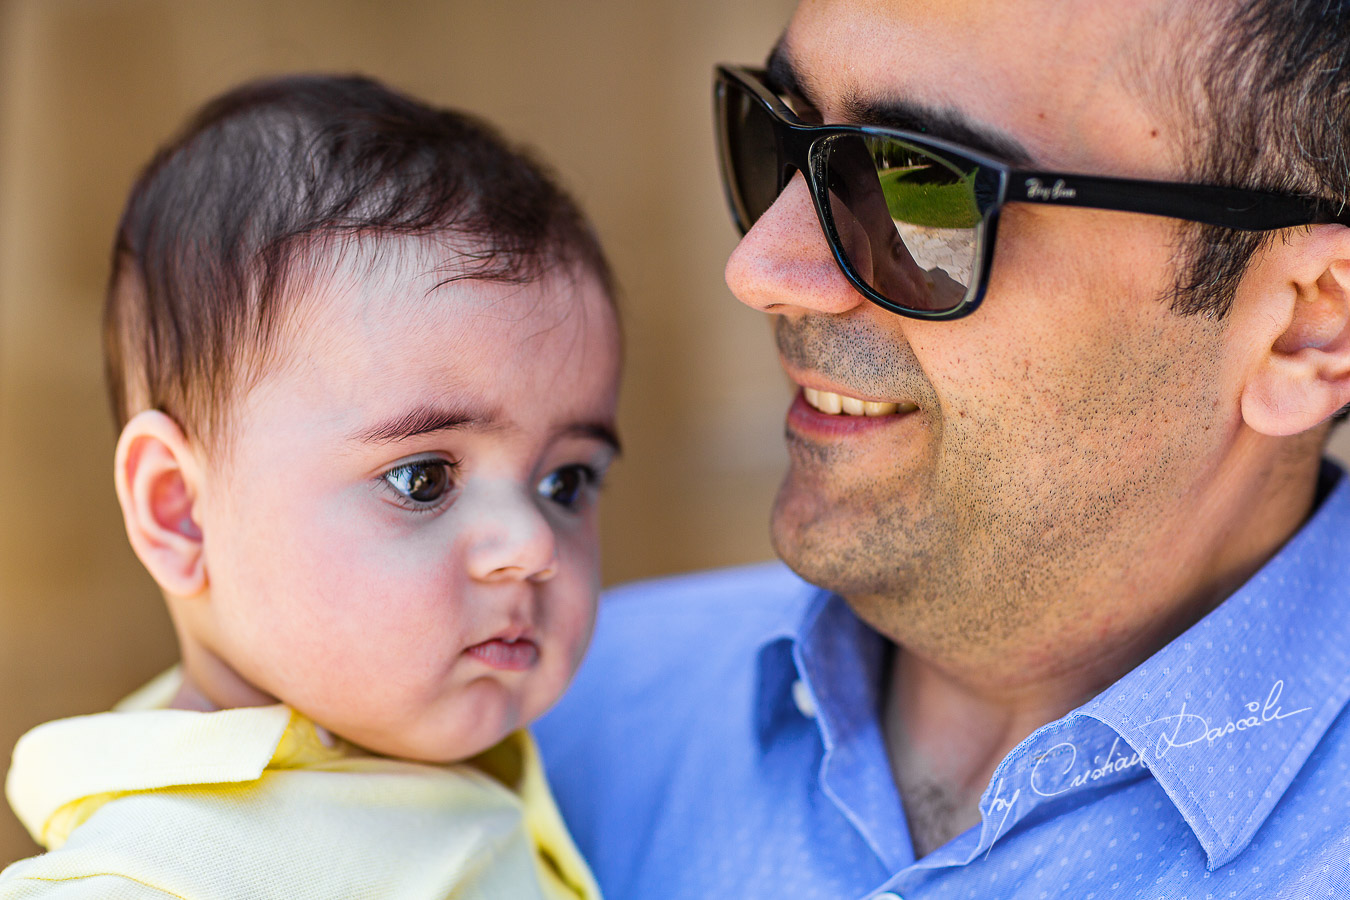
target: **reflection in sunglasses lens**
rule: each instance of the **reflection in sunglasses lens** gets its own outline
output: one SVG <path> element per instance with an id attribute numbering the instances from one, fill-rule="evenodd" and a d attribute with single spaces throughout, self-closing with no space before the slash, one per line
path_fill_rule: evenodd
<path id="1" fill-rule="evenodd" d="M 856 255 L 856 248 L 845 248 L 846 255 L 862 280 L 889 300 L 910 309 L 939 312 L 961 304 L 970 286 L 976 261 L 976 233 L 980 218 L 973 191 L 975 169 L 965 172 L 947 160 L 895 139 L 871 136 L 842 136 L 831 139 L 825 154 L 835 221 L 846 217 L 864 223 L 870 239 L 870 251 L 866 260 Z"/>

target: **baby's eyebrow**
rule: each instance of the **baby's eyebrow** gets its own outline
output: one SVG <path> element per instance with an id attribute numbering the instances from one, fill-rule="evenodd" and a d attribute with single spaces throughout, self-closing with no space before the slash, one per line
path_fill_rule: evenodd
<path id="1" fill-rule="evenodd" d="M 385 421 L 360 430 L 350 436 L 350 440 L 364 443 L 379 444 L 395 443 L 415 436 L 455 429 L 472 429 L 481 430 L 491 428 L 500 421 L 496 412 L 476 410 L 459 407 L 443 407 L 432 405 L 421 405 Z"/>
<path id="2" fill-rule="evenodd" d="M 612 424 L 598 421 L 592 422 L 588 421 L 574 423 L 561 429 L 560 434 L 565 435 L 594 439 L 609 445 L 615 456 L 622 455 L 622 447 L 616 431 Z"/>

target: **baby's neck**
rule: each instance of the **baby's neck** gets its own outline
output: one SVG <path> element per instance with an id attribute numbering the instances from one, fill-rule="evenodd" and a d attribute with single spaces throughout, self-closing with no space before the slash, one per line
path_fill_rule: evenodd
<path id="1" fill-rule="evenodd" d="M 175 624 L 179 635 L 182 682 L 168 708 L 196 711 L 215 711 L 227 709 L 273 705 L 280 702 L 277 698 L 257 688 L 242 676 L 230 662 L 199 640 L 175 618 Z"/>
<path id="2" fill-rule="evenodd" d="M 169 709 L 209 712 L 217 711 L 220 707 L 203 694 L 185 671 L 184 676 L 177 691 L 168 705 Z"/>

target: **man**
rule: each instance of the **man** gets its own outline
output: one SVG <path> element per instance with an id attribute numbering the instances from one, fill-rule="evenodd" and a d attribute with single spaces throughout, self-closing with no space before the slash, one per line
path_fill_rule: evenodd
<path id="1" fill-rule="evenodd" d="M 1300 0 L 1016 0 L 818 0 L 800 5 L 763 74 L 727 68 L 718 77 L 724 175 L 745 236 L 728 263 L 727 280 L 738 299 L 772 316 L 783 368 L 801 388 L 786 421 L 790 463 L 771 518 L 775 549 L 804 582 L 776 567 L 707 575 L 617 590 L 603 610 L 592 654 L 574 690 L 540 730 L 562 808 L 609 897 L 1331 897 L 1350 877 L 1350 484 L 1320 458 L 1333 415 L 1350 400 L 1350 176 L 1345 135 L 1350 8 Z M 801 130 L 800 123 L 881 128 Z"/>

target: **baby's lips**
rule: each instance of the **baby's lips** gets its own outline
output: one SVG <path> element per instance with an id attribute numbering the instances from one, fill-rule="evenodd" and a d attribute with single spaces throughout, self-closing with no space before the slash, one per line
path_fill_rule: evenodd
<path id="1" fill-rule="evenodd" d="M 466 649 L 465 653 L 492 668 L 504 671 L 524 671 L 532 668 L 538 658 L 538 648 L 534 641 L 527 638 L 512 640 L 494 638 L 471 646 Z"/>

